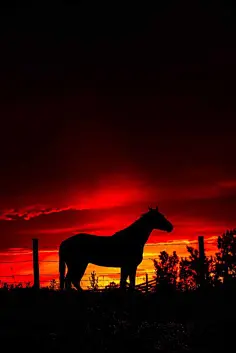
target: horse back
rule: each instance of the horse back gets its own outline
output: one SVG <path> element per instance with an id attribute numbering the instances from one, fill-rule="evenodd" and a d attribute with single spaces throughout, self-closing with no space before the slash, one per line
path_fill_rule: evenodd
<path id="1" fill-rule="evenodd" d="M 102 249 L 110 248 L 113 242 L 111 236 L 99 236 L 91 234 L 83 233 L 79 233 L 68 238 L 63 241 L 62 242 L 60 246 L 61 251 L 65 253 L 83 252 L 84 253 L 89 251 L 98 251 Z"/>
<path id="2" fill-rule="evenodd" d="M 98 236 L 90 234 L 83 233 L 79 233 L 63 241 L 60 248 L 61 252 L 63 252 L 65 261 L 80 261 L 89 262 L 103 266 L 107 266 L 109 265 L 113 267 L 120 266 L 123 262 L 127 263 L 130 262 L 139 264 L 142 260 L 142 249 L 136 246 L 132 243 L 127 242 L 123 237 L 103 236 Z"/>

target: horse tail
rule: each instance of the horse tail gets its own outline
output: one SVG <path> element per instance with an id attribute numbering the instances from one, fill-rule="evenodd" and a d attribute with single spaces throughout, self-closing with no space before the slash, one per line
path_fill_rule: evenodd
<path id="1" fill-rule="evenodd" d="M 59 252 L 59 267 L 60 283 L 60 289 L 63 290 L 65 285 L 65 272 L 66 266 L 65 261 L 63 255 L 62 247 L 60 245 Z"/>

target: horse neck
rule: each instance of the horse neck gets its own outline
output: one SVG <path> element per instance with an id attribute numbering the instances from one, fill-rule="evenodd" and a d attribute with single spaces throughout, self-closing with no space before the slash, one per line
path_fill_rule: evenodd
<path id="1" fill-rule="evenodd" d="M 144 218 L 140 218 L 129 227 L 130 228 L 131 228 L 134 234 L 134 238 L 136 241 L 139 240 L 139 243 L 143 245 L 146 243 L 153 229 L 146 221 Z"/>

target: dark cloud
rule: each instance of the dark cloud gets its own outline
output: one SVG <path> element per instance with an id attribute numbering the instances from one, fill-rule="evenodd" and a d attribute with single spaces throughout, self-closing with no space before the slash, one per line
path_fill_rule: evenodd
<path id="1" fill-rule="evenodd" d="M 160 203 L 172 216 L 213 222 L 221 219 L 224 224 L 232 223 L 234 216 L 235 195 L 234 187 L 222 188 L 221 183 L 234 183 L 236 179 L 235 154 L 235 61 L 236 57 L 234 12 L 231 8 L 184 2 L 170 5 L 161 4 L 153 10 L 136 7 L 132 12 L 117 9 L 106 16 L 101 6 L 94 12 L 82 5 L 74 6 L 59 5 L 47 11 L 39 5 L 28 7 L 4 8 L 1 13 L 0 104 L 0 167 L 0 200 L 1 218 L 15 221 L 0 221 L 1 246 L 11 246 L 11 242 L 29 241 L 28 231 L 55 231 L 51 239 L 56 241 L 56 230 L 77 228 L 77 221 L 72 219 L 65 220 L 67 214 L 79 215 L 78 206 L 89 199 L 89 207 L 99 209 L 118 207 L 121 200 L 116 198 L 119 192 L 106 191 L 112 182 L 124 197 L 122 204 L 124 218 L 127 213 L 133 216 L 150 203 Z M 119 174 L 125 179 L 134 181 L 135 187 L 119 180 Z M 80 224 L 86 224 L 87 220 L 83 219 Z M 98 226 L 102 228 L 102 218 Z"/>

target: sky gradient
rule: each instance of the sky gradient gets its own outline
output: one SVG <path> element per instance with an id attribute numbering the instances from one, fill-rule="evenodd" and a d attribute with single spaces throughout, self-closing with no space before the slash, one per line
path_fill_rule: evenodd
<path id="1" fill-rule="evenodd" d="M 151 206 L 157 206 L 176 227 L 171 234 L 155 231 L 149 239 L 149 243 L 196 241 L 199 234 L 212 239 L 228 229 L 235 227 L 236 186 L 235 141 L 235 85 L 236 71 L 235 24 L 231 9 L 207 5 L 203 7 L 183 3 L 178 5 L 161 5 L 151 11 L 138 8 L 133 12 L 123 12 L 118 10 L 107 18 L 100 7 L 99 14 L 81 6 L 62 6 L 46 11 L 36 7 L 18 7 L 15 11 L 5 8 L 1 13 L 1 39 L 2 51 L 0 70 L 0 114 L 1 118 L 0 143 L 0 259 L 25 259 L 24 248 L 31 248 L 31 239 L 37 236 L 41 247 L 57 248 L 62 240 L 71 235 L 80 232 L 109 235 L 131 223 Z M 27 265 L 5 265 L 0 270 L 5 275 L 28 271 Z M 8 255 L 11 248 L 20 248 L 21 255 Z M 152 262 L 142 264 L 143 271 L 151 271 Z M 163 249 L 152 245 L 151 256 Z M 47 267 L 46 271 L 56 271 L 55 267 Z"/>

